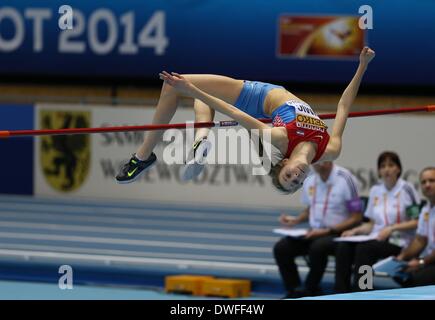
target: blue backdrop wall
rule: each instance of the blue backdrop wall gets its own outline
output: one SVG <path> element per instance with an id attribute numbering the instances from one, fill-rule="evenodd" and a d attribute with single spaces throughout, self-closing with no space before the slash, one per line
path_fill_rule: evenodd
<path id="1" fill-rule="evenodd" d="M 0 193 L 13 194 L 33 194 L 33 137 L 20 137 L 22 138 L 4 139 L 0 139 Z M 25 130 L 34 128 L 34 110 L 32 105 L 0 105 L 0 126 L 1 130 Z"/>
<path id="2" fill-rule="evenodd" d="M 72 30 L 62 31 L 59 26 L 59 21 L 63 16 L 58 10 L 66 1 L 3 0 L 0 5 L 0 74 L 14 74 L 129 77 L 157 78 L 157 73 L 163 69 L 186 73 L 218 73 L 249 79 L 286 81 L 342 83 L 348 81 L 353 74 L 357 57 L 329 57 L 321 56 L 300 58 L 280 55 L 280 39 L 286 27 L 279 27 L 282 17 L 307 17 L 312 20 L 302 27 L 314 27 L 318 20 L 329 16 L 360 17 L 359 9 L 363 5 L 371 5 L 373 16 L 373 29 L 363 30 L 363 42 L 376 50 L 377 56 L 364 82 L 374 84 L 435 85 L 435 26 L 433 22 L 435 14 L 435 2 L 428 0 L 339 1 L 323 0 L 268 0 L 161 0 L 85 1 L 73 0 L 67 1 L 75 13 L 75 23 Z"/>

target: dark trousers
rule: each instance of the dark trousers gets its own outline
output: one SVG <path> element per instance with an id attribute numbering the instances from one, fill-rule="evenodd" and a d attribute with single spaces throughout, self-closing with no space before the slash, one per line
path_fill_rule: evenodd
<path id="1" fill-rule="evenodd" d="M 336 244 L 333 240 L 334 236 L 326 236 L 310 240 L 302 238 L 296 238 L 286 237 L 279 240 L 275 245 L 273 251 L 275 259 L 285 287 L 288 292 L 292 292 L 293 290 L 301 285 L 300 277 L 294 260 L 297 256 L 308 255 L 310 269 L 305 282 L 305 288 L 310 291 L 314 292 L 319 290 L 319 285 L 324 273 L 328 260 L 328 255 L 334 254 Z"/>
<path id="2" fill-rule="evenodd" d="M 405 281 L 400 280 L 402 279 L 398 279 L 394 278 L 395 281 L 404 287 L 424 286 L 427 285 L 435 285 L 435 265 L 431 264 L 424 267 L 415 271 L 411 272 L 410 277 Z"/>
<path id="3" fill-rule="evenodd" d="M 394 256 L 399 254 L 402 248 L 385 241 L 370 240 L 372 241 L 358 243 L 346 242 L 339 242 L 336 249 L 335 284 L 335 291 L 338 293 L 342 293 L 354 291 L 360 291 L 359 282 L 363 274 L 359 274 L 360 267 L 364 265 L 371 266 L 380 259 L 390 256 Z M 351 277 L 353 273 L 353 282 L 351 282 Z"/>

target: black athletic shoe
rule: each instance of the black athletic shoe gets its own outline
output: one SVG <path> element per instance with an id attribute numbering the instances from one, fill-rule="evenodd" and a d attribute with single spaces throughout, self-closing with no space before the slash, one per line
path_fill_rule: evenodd
<path id="1" fill-rule="evenodd" d="M 133 155 L 131 159 L 125 164 L 124 164 L 119 173 L 116 177 L 116 181 L 121 184 L 129 183 L 134 181 L 146 170 L 152 167 L 156 162 L 157 158 L 155 154 L 151 152 L 151 154 L 147 160 L 143 161 L 140 160 Z"/>
<path id="2" fill-rule="evenodd" d="M 296 299 L 306 297 L 310 297 L 323 295 L 323 291 L 319 288 L 318 288 L 315 290 L 302 289 L 298 288 L 287 293 L 288 294 L 281 299 Z"/>

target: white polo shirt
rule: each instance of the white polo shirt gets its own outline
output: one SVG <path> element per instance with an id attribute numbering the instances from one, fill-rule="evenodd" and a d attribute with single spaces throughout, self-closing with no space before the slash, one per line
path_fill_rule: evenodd
<path id="1" fill-rule="evenodd" d="M 367 207 L 364 215 L 374 221 L 374 226 L 370 235 L 377 236 L 379 232 L 387 226 L 411 220 L 406 214 L 406 207 L 420 203 L 420 197 L 419 195 L 411 183 L 399 178 L 395 186 L 390 190 L 387 189 L 383 183 L 375 185 L 371 188 Z M 393 235 L 398 239 L 394 243 L 400 246 L 407 246 L 410 242 L 415 234 L 415 230 L 397 232 Z"/>
<path id="2" fill-rule="evenodd" d="M 309 223 L 312 228 L 319 228 L 332 227 L 340 223 L 349 218 L 350 213 L 346 206 L 348 202 L 359 198 L 356 178 L 346 169 L 334 164 L 332 170 L 326 182 L 323 181 L 319 175 L 315 172 L 305 180 L 303 187 L 301 201 L 304 205 L 309 206 Z"/>
<path id="3" fill-rule="evenodd" d="M 422 209 L 419 216 L 418 226 L 417 230 L 417 234 L 422 236 L 427 237 L 428 242 L 426 247 L 421 256 L 425 256 L 431 253 L 435 250 L 435 205 L 431 208 L 428 202 Z"/>

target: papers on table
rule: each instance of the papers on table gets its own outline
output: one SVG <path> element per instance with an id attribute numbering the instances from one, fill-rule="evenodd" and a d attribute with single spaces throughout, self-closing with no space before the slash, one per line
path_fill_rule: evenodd
<path id="1" fill-rule="evenodd" d="M 277 228 L 273 230 L 273 232 L 279 234 L 296 238 L 305 236 L 307 234 L 308 230 L 309 229 L 298 228 L 300 229 L 281 228 Z"/>
<path id="2" fill-rule="evenodd" d="M 408 274 L 402 271 L 403 269 L 407 264 L 406 262 L 398 260 L 395 257 L 391 256 L 389 257 L 384 259 L 376 263 L 372 266 L 373 270 L 378 273 L 385 273 L 389 275 L 391 277 L 399 277 L 404 278 L 408 277 Z"/>
<path id="3" fill-rule="evenodd" d="M 355 235 L 357 236 L 339 237 L 334 239 L 334 241 L 343 242 L 363 242 L 372 240 L 376 239 L 376 235 Z"/>

